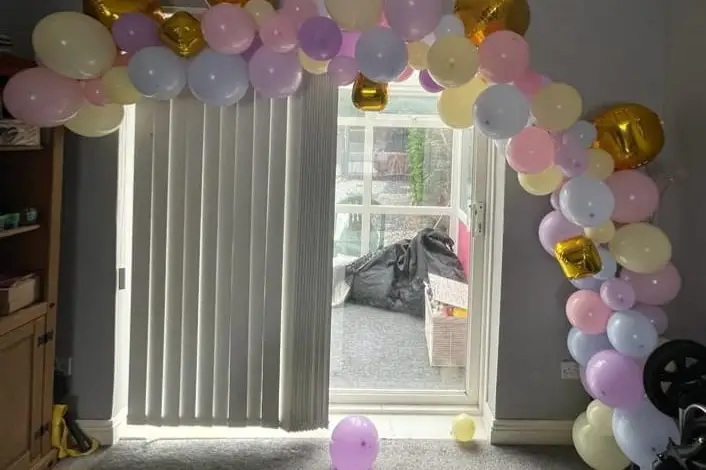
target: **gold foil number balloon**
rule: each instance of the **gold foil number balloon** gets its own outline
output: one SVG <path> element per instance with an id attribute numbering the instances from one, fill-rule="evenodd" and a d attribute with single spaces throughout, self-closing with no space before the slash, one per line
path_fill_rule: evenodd
<path id="1" fill-rule="evenodd" d="M 664 130 L 659 116 L 647 107 L 637 104 L 622 104 L 610 108 L 597 117 L 594 122 L 597 130 L 597 139 L 593 147 L 603 149 L 611 155 L 615 163 L 615 171 L 639 168 L 653 161 L 662 149 L 665 142 Z"/>
<path id="2" fill-rule="evenodd" d="M 207 2 L 210 6 L 214 6 L 218 4 L 224 3 L 228 3 L 239 6 L 243 6 L 249 1 L 247 0 L 207 0 Z"/>
<path id="3" fill-rule="evenodd" d="M 111 28 L 113 24 L 122 14 L 129 13 L 143 13 L 154 17 L 158 19 L 162 17 L 159 0 L 84 0 L 84 9 L 85 13 L 97 19 L 108 28 Z"/>
<path id="4" fill-rule="evenodd" d="M 464 24 L 466 36 L 477 45 L 481 44 L 485 38 L 491 34 L 500 30 L 509 30 L 521 35 L 527 32 L 530 22 L 530 11 L 527 0 L 456 0 L 454 10 L 457 16 Z"/>
<path id="5" fill-rule="evenodd" d="M 375 82 L 371 80 L 359 73 L 353 85 L 352 94 L 352 102 L 357 109 L 364 111 L 378 112 L 385 109 L 389 101 L 388 84 Z"/>
<path id="6" fill-rule="evenodd" d="M 587 276 L 595 274 L 601 271 L 602 267 L 601 259 L 598 251 L 592 240 L 584 236 L 579 236 L 558 242 L 555 247 L 555 255 L 566 277 L 570 280 L 578 279 Z"/>
<path id="7" fill-rule="evenodd" d="M 160 37 L 165 44 L 176 53 L 183 57 L 193 57 L 203 50 L 206 45 L 202 32 L 200 21 L 188 12 L 179 11 L 167 19 L 162 25 L 160 31 Z"/>

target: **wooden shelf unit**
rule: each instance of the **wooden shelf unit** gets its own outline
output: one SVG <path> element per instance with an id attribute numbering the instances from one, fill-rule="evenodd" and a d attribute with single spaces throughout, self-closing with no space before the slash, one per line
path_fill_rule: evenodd
<path id="1" fill-rule="evenodd" d="M 52 467 L 56 461 L 56 453 L 51 444 L 51 431 L 55 345 L 57 314 L 64 130 L 58 127 L 44 133 L 41 149 L 0 149 L 0 206 L 18 209 L 32 207 L 38 211 L 38 224 L 0 231 L 0 269 L 10 272 L 32 272 L 40 277 L 40 297 L 35 304 L 0 318 L 0 453 L 0 470 L 42 470 Z"/>

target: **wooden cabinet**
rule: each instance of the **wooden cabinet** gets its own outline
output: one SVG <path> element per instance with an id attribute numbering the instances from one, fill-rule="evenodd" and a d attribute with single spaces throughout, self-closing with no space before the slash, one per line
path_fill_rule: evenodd
<path id="1" fill-rule="evenodd" d="M 9 315 L 0 316 L 0 470 L 44 470 L 54 465 L 56 453 L 51 446 L 51 429 L 55 341 L 57 310 L 63 152 L 63 127 L 46 132 L 40 149 L 16 150 L 0 149 L 0 210 L 11 207 L 16 209 L 29 208 L 36 209 L 38 216 L 36 223 L 15 229 L 0 231 L 0 271 L 36 273 L 39 277 L 40 285 L 39 299 L 33 304 Z"/>

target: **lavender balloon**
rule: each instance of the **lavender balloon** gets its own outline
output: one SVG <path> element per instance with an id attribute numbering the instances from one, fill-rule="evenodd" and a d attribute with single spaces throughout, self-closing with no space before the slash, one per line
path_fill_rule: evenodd
<path id="1" fill-rule="evenodd" d="M 618 278 L 614 278 L 606 281 L 601 285 L 600 292 L 601 298 L 606 305 L 615 311 L 631 309 L 635 303 L 635 293 L 632 287 L 628 282 Z"/>
<path id="2" fill-rule="evenodd" d="M 633 310 L 638 312 L 650 320 L 650 321 L 660 335 L 667 331 L 668 325 L 668 317 L 662 308 L 655 306 L 639 303 L 634 306 Z"/>
<path id="3" fill-rule="evenodd" d="M 644 392 L 642 381 L 642 368 L 635 359 L 624 356 L 613 350 L 605 350 L 594 355 L 586 366 L 586 383 L 592 395 L 597 397 L 602 403 L 611 408 L 632 408 L 640 404 L 643 398 Z"/>
<path id="4" fill-rule="evenodd" d="M 303 72 L 296 53 L 278 53 L 266 47 L 262 47 L 255 52 L 249 63 L 249 71 L 250 81 L 254 89 L 266 98 L 282 98 L 293 95 L 299 88 L 302 82 Z"/>
<path id="5" fill-rule="evenodd" d="M 440 85 L 436 83 L 427 70 L 422 70 L 419 74 L 419 82 L 422 88 L 426 91 L 430 93 L 437 93 L 441 92 L 444 88 Z"/>
<path id="6" fill-rule="evenodd" d="M 352 57 L 342 56 L 337 56 L 330 60 L 327 67 L 327 73 L 332 82 L 339 86 L 344 86 L 353 83 L 357 75 L 358 71 L 356 62 Z"/>
<path id="7" fill-rule="evenodd" d="M 340 27 L 331 19 L 326 17 L 316 16 L 307 19 L 299 29 L 298 36 L 300 47 L 305 54 L 313 59 L 321 61 L 329 60 L 336 56 L 341 49 L 343 41 L 343 36 Z"/>
<path id="8" fill-rule="evenodd" d="M 438 0 L 411 1 L 407 0 L 385 0 L 383 3 L 383 9 L 385 17 L 390 28 L 401 36 L 407 41 L 418 41 L 434 31 L 439 24 L 444 12 L 444 7 L 442 2 Z"/>
<path id="9" fill-rule="evenodd" d="M 112 27 L 112 34 L 117 46 L 126 53 L 131 54 L 147 47 L 162 45 L 159 35 L 159 25 L 155 19 L 141 13 L 123 13 L 115 22 Z"/>
<path id="10" fill-rule="evenodd" d="M 571 223 L 563 216 L 561 212 L 555 210 L 547 214 L 540 223 L 538 231 L 539 238 L 543 248 L 554 257 L 554 249 L 556 244 L 561 241 L 578 236 L 583 235 L 583 229 L 577 225 Z"/>
<path id="11" fill-rule="evenodd" d="M 262 41 L 259 35 L 256 35 L 253 40 L 251 44 L 241 55 L 243 59 L 247 62 L 249 62 L 257 51 L 264 46 Z"/>
<path id="12" fill-rule="evenodd" d="M 367 470 L 372 468 L 379 452 L 379 436 L 374 424 L 370 419 L 362 416 L 348 416 L 338 423 L 332 433 L 330 444 L 330 452 L 333 468 L 337 470 Z"/>
<path id="13" fill-rule="evenodd" d="M 588 165 L 588 155 L 587 150 L 571 139 L 562 139 L 563 141 L 558 144 L 555 159 L 556 164 L 561 169 L 565 176 L 572 178 L 585 172 Z"/>

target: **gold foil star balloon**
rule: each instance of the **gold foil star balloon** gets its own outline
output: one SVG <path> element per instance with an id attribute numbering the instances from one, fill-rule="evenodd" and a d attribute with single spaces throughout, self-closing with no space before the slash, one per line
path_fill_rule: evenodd
<path id="1" fill-rule="evenodd" d="M 578 279 L 587 276 L 596 274 L 602 270 L 602 264 L 600 255 L 595 245 L 591 239 L 585 236 L 579 236 L 558 242 L 555 246 L 555 255 L 566 277 L 570 280 Z"/>
<path id="2" fill-rule="evenodd" d="M 530 22 L 530 11 L 527 0 L 456 0 L 454 7 L 454 12 L 464 25 L 466 36 L 478 46 L 489 35 L 500 30 L 509 30 L 521 35 L 527 32 Z"/>
<path id="3" fill-rule="evenodd" d="M 375 82 L 367 78 L 363 74 L 359 73 L 353 85 L 352 94 L 352 101 L 355 107 L 362 111 L 367 111 L 378 112 L 384 110 L 388 103 L 389 98 L 388 89 L 388 84 Z"/>
<path id="4" fill-rule="evenodd" d="M 84 9 L 85 13 L 97 19 L 108 28 L 112 27 L 113 23 L 123 14 L 128 13 L 142 13 L 160 19 L 162 16 L 159 0 L 84 0 Z"/>
<path id="5" fill-rule="evenodd" d="M 195 17 L 189 13 L 184 11 L 179 11 L 167 19 L 162 25 L 160 31 L 160 36 L 165 45 L 182 57 L 193 57 L 203 50 L 206 46 L 206 42 L 203 36 L 200 21 Z"/>

